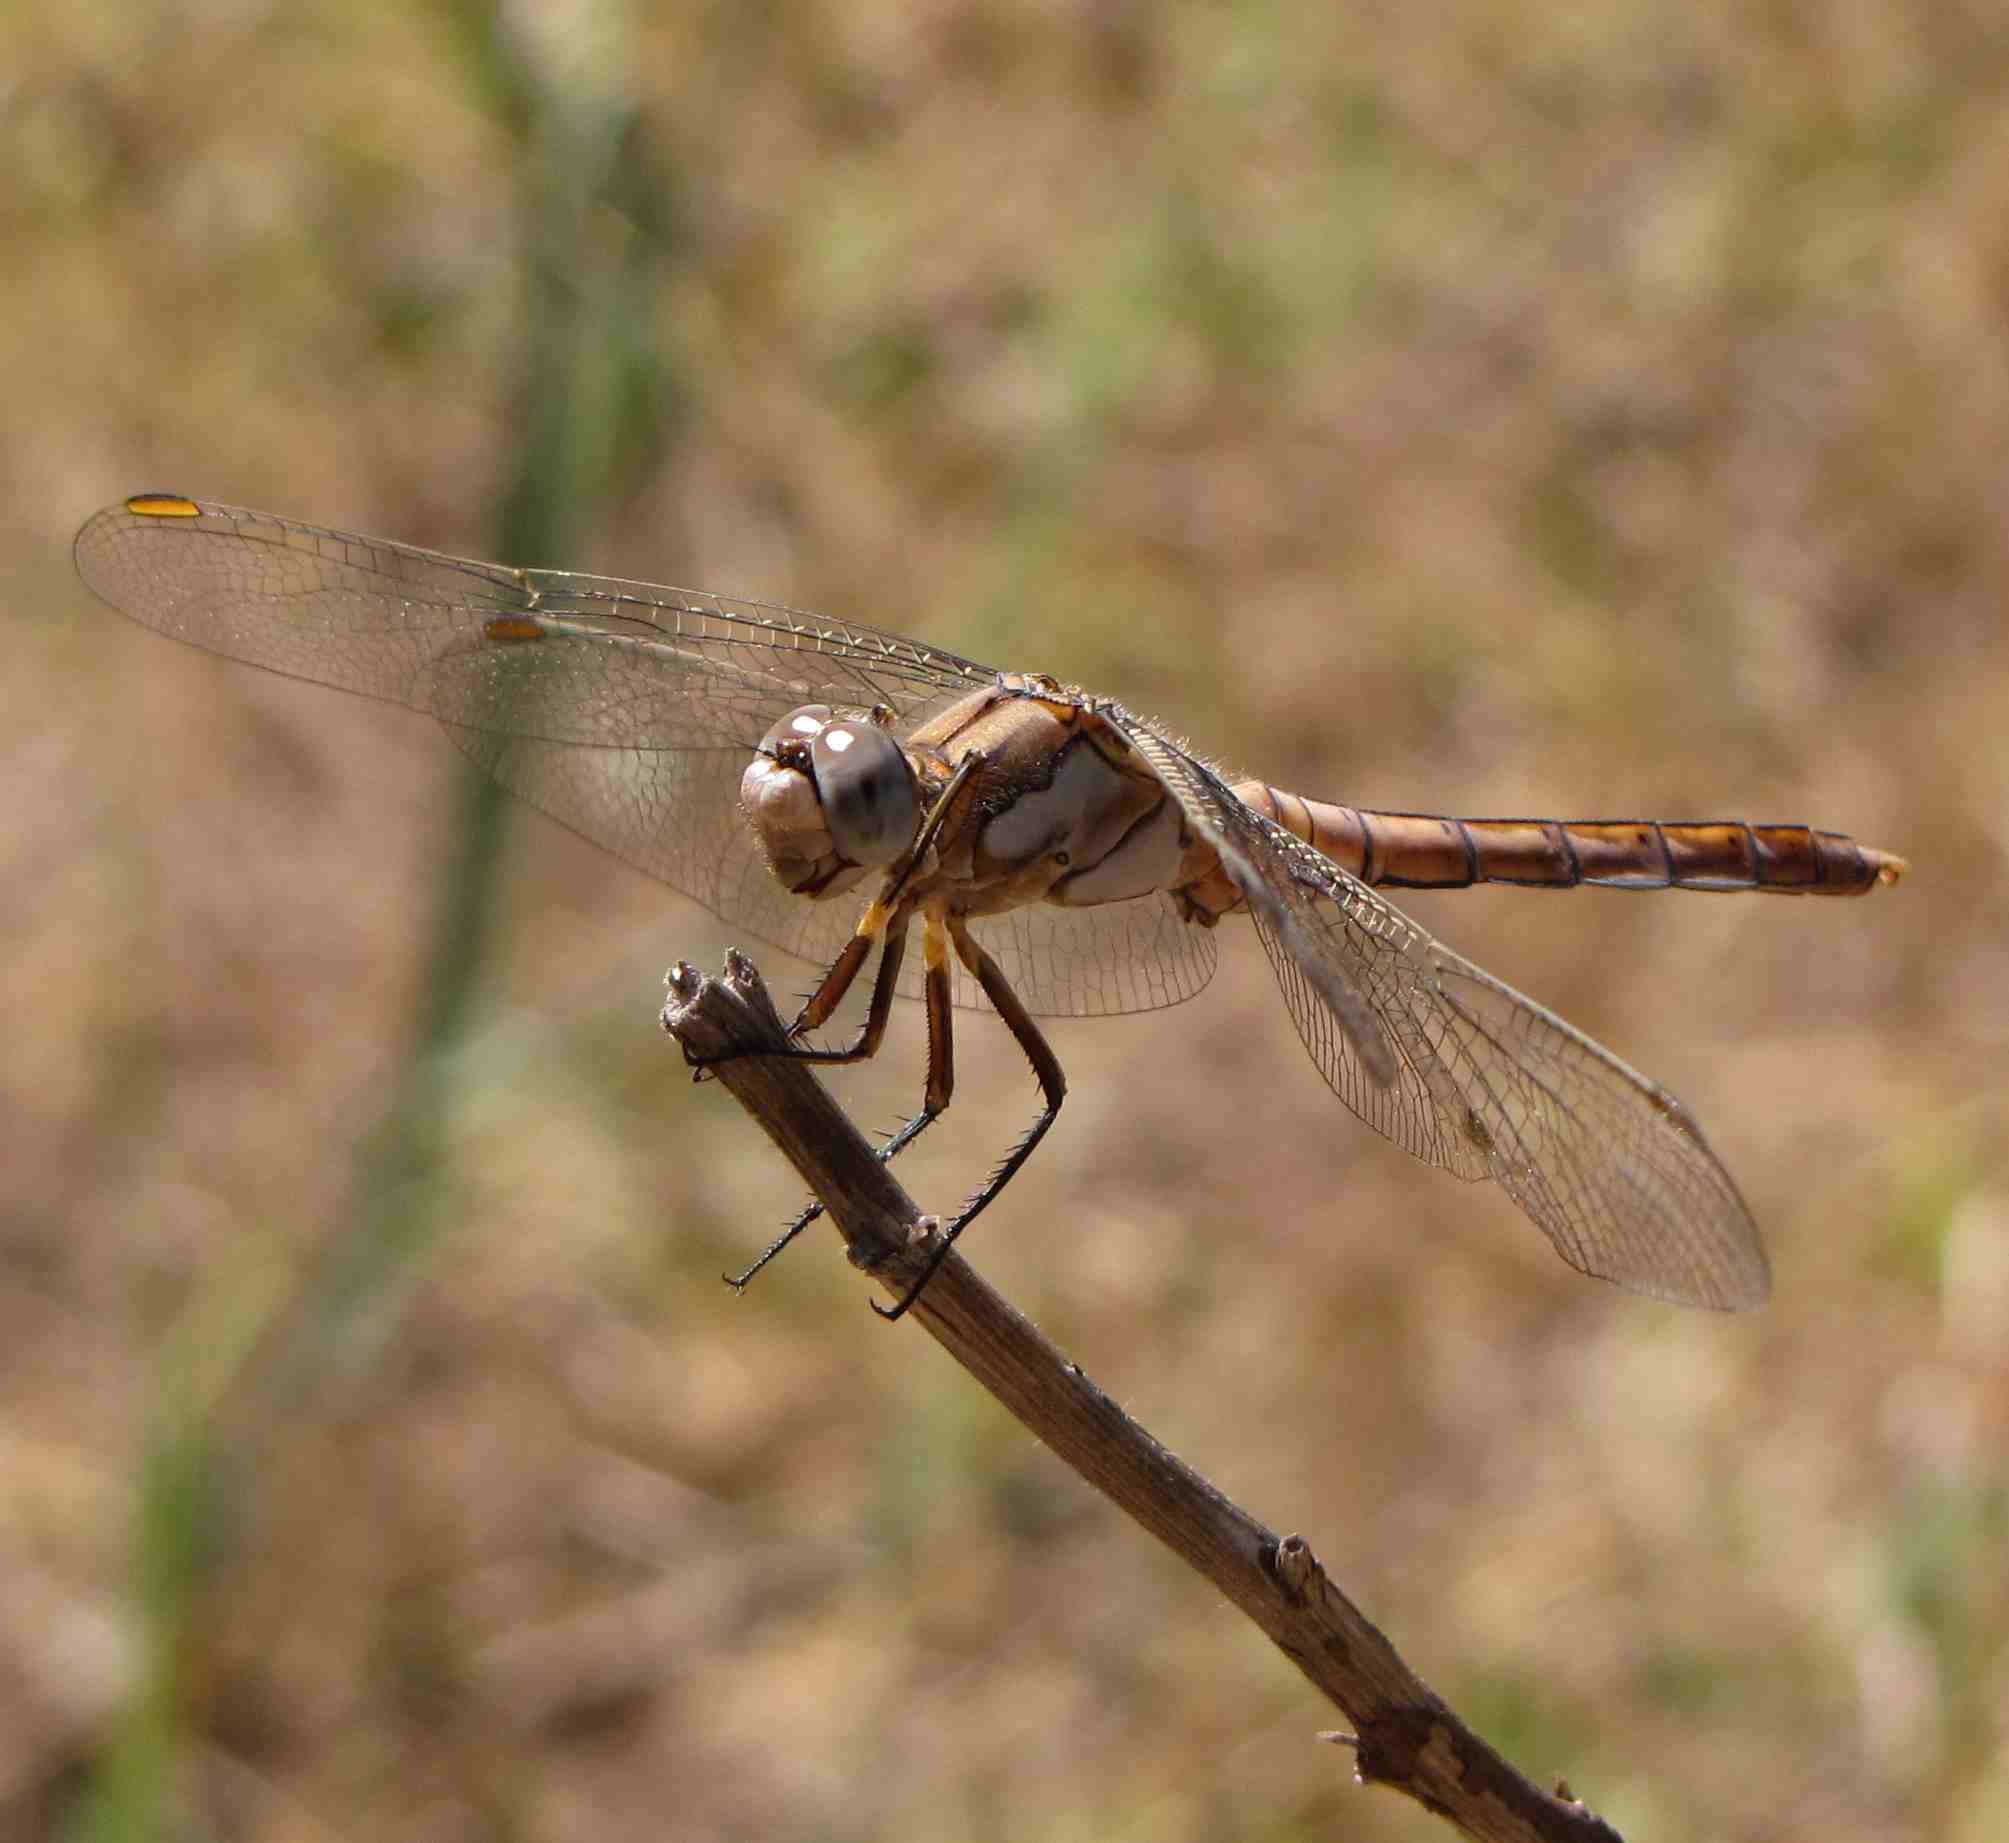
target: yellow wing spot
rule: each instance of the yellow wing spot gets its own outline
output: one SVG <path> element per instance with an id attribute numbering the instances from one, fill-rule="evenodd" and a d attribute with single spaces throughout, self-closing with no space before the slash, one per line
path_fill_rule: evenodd
<path id="1" fill-rule="evenodd" d="M 129 497 L 124 504 L 127 512 L 135 516 L 163 518 L 193 518 L 201 515 L 202 509 L 198 503 L 185 497 L 169 494 L 140 494 Z"/>
<path id="2" fill-rule="evenodd" d="M 482 630 L 484 639 L 494 644 L 518 644 L 540 640 L 546 637 L 543 624 L 534 619 L 522 617 L 497 617 L 484 623 Z"/>

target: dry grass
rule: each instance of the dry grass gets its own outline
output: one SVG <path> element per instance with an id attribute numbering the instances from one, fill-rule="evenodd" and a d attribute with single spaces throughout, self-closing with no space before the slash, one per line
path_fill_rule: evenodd
<path id="1" fill-rule="evenodd" d="M 1488 894 L 1416 905 L 1426 922 L 1677 1088 L 1708 1125 L 1768 1229 L 1779 1295 L 1761 1316 L 1724 1322 L 1641 1304 L 1566 1273 L 1504 1202 L 1409 1165 L 1345 1117 L 1300 1055 L 1251 942 L 1180 1012 L 1056 1032 L 1074 1089 L 1059 1128 L 970 1249 L 1117 1397 L 1269 1521 L 1301 1530 L 1439 1688 L 1531 1773 L 1561 1772 L 1633 1836 L 1987 1839 L 2009 1828 L 2009 1176 L 2004 1163 L 2009 187 L 2001 40 L 1987 7 L 1428 9 L 880 5 L 553 11 L 538 32 L 388 8 L 14 10 L 0 24 L 6 532 L 0 1235 L 0 1830 L 25 1837 L 1418 1837 L 1439 1832 L 1347 1780 L 1297 1679 L 907 1335 L 879 1327 L 830 1239 L 804 1247 L 737 1306 L 717 1283 L 794 1200 L 734 1109 L 686 1083 L 651 1021 L 662 964 L 715 957 L 730 932 L 555 831 L 526 822 L 495 857 L 461 846 L 453 751 L 418 721 L 183 654 L 91 605 L 63 553 L 84 514 L 126 490 L 175 487 L 440 545 L 765 594 L 1104 686 L 1276 781 L 1384 806 L 1808 818 L 1909 854 L 1913 880 L 1863 905 Z M 922 1198 L 948 1200 L 1031 1106 L 1002 1034 L 971 1021 L 956 1112 L 906 1173 Z M 914 1018 L 846 1093 L 883 1124 L 919 1082 Z M 459 1010 L 421 1002 L 461 962 Z"/>

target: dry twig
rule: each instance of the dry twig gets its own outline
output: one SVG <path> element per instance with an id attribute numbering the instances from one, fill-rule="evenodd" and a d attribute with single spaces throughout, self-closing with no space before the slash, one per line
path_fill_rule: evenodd
<path id="1" fill-rule="evenodd" d="M 1521 1776 L 1456 1716 L 1405 1664 L 1388 1640 L 1334 1584 L 1301 1536 L 1277 1537 L 1149 1436 L 957 1256 L 950 1256 L 916 1304 L 912 1316 L 1056 1454 L 1198 1571 L 1255 1622 L 1347 1717 L 1358 1778 L 1404 1792 L 1475 1838 L 1495 1843 L 1619 1843 L 1616 1831 L 1561 1789 L 1552 1797 Z M 804 1064 L 758 1053 L 783 1047 L 783 1028 L 750 961 L 731 952 L 722 979 L 706 979 L 685 963 L 672 970 L 662 1022 L 696 1062 L 732 1055 L 715 1073 L 794 1165 L 846 1239 L 851 1260 L 902 1297 L 930 1251 L 928 1221 Z"/>

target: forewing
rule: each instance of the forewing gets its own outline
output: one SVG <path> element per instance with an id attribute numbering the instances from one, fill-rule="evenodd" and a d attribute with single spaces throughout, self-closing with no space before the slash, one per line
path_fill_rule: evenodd
<path id="1" fill-rule="evenodd" d="M 1228 867 L 1245 894 L 1292 1018 L 1320 1073 L 1349 1109 L 1408 1151 L 1465 1179 L 1496 1178 L 1573 1267 L 1653 1297 L 1722 1309 L 1756 1306 L 1769 1294 L 1769 1272 L 1757 1230 L 1738 1191 L 1681 1103 L 1559 1018 L 1449 950 L 1345 870 L 1235 798 L 1219 776 L 1148 726 L 1125 716 L 1121 725 Z M 1390 1079 L 1374 1065 L 1377 1042 L 1391 1054 Z M 1365 1006 L 1375 1030 L 1364 1031 L 1352 1007 Z"/>
<path id="2" fill-rule="evenodd" d="M 97 514 L 78 534 L 75 560 L 86 583 L 113 607 L 172 637 L 266 669 L 413 707 L 464 728 L 535 734 L 538 740 L 616 748 L 754 747 L 774 721 L 804 702 L 860 707 L 882 702 L 908 723 L 957 694 L 995 682 L 995 671 L 882 630 L 707 593 L 558 571 L 512 569 L 219 504 L 164 499 L 126 502 Z M 191 507 L 186 517 L 134 511 L 147 504 Z"/>
<path id="3" fill-rule="evenodd" d="M 261 668 L 423 710 L 502 784 L 565 825 L 688 895 L 739 928 L 814 965 L 827 964 L 854 928 L 857 903 L 804 901 L 774 881 L 738 808 L 738 784 L 753 749 L 778 719 L 802 704 L 890 708 L 904 733 L 955 698 L 995 682 L 994 670 L 884 630 L 713 594 L 558 571 L 513 569 L 238 508 L 166 497 L 111 506 L 88 522 L 75 543 L 83 580 L 113 607 L 171 637 Z M 988 946 L 1029 1008 L 1043 1015 L 1101 1015 L 1177 1003 L 1201 989 L 1216 963 L 1212 937 L 1183 924 L 1168 897 L 1156 896 L 1099 910 L 1023 909 L 982 924 Z M 982 1008 L 980 989 L 956 966 L 956 1002 Z M 916 964 L 903 973 L 902 989 L 917 996 L 924 972 Z"/>

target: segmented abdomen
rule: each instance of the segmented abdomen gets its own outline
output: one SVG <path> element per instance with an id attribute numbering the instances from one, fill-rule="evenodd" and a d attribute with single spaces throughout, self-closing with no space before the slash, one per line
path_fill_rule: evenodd
<path id="1" fill-rule="evenodd" d="M 1236 795 L 1371 885 L 1452 889 L 1487 882 L 1556 889 L 1583 886 L 1855 896 L 1897 881 L 1907 867 L 1903 858 L 1859 844 L 1849 836 L 1802 825 L 1722 821 L 1466 819 L 1437 815 L 1381 813 L 1303 798 L 1256 781 L 1236 786 Z"/>

